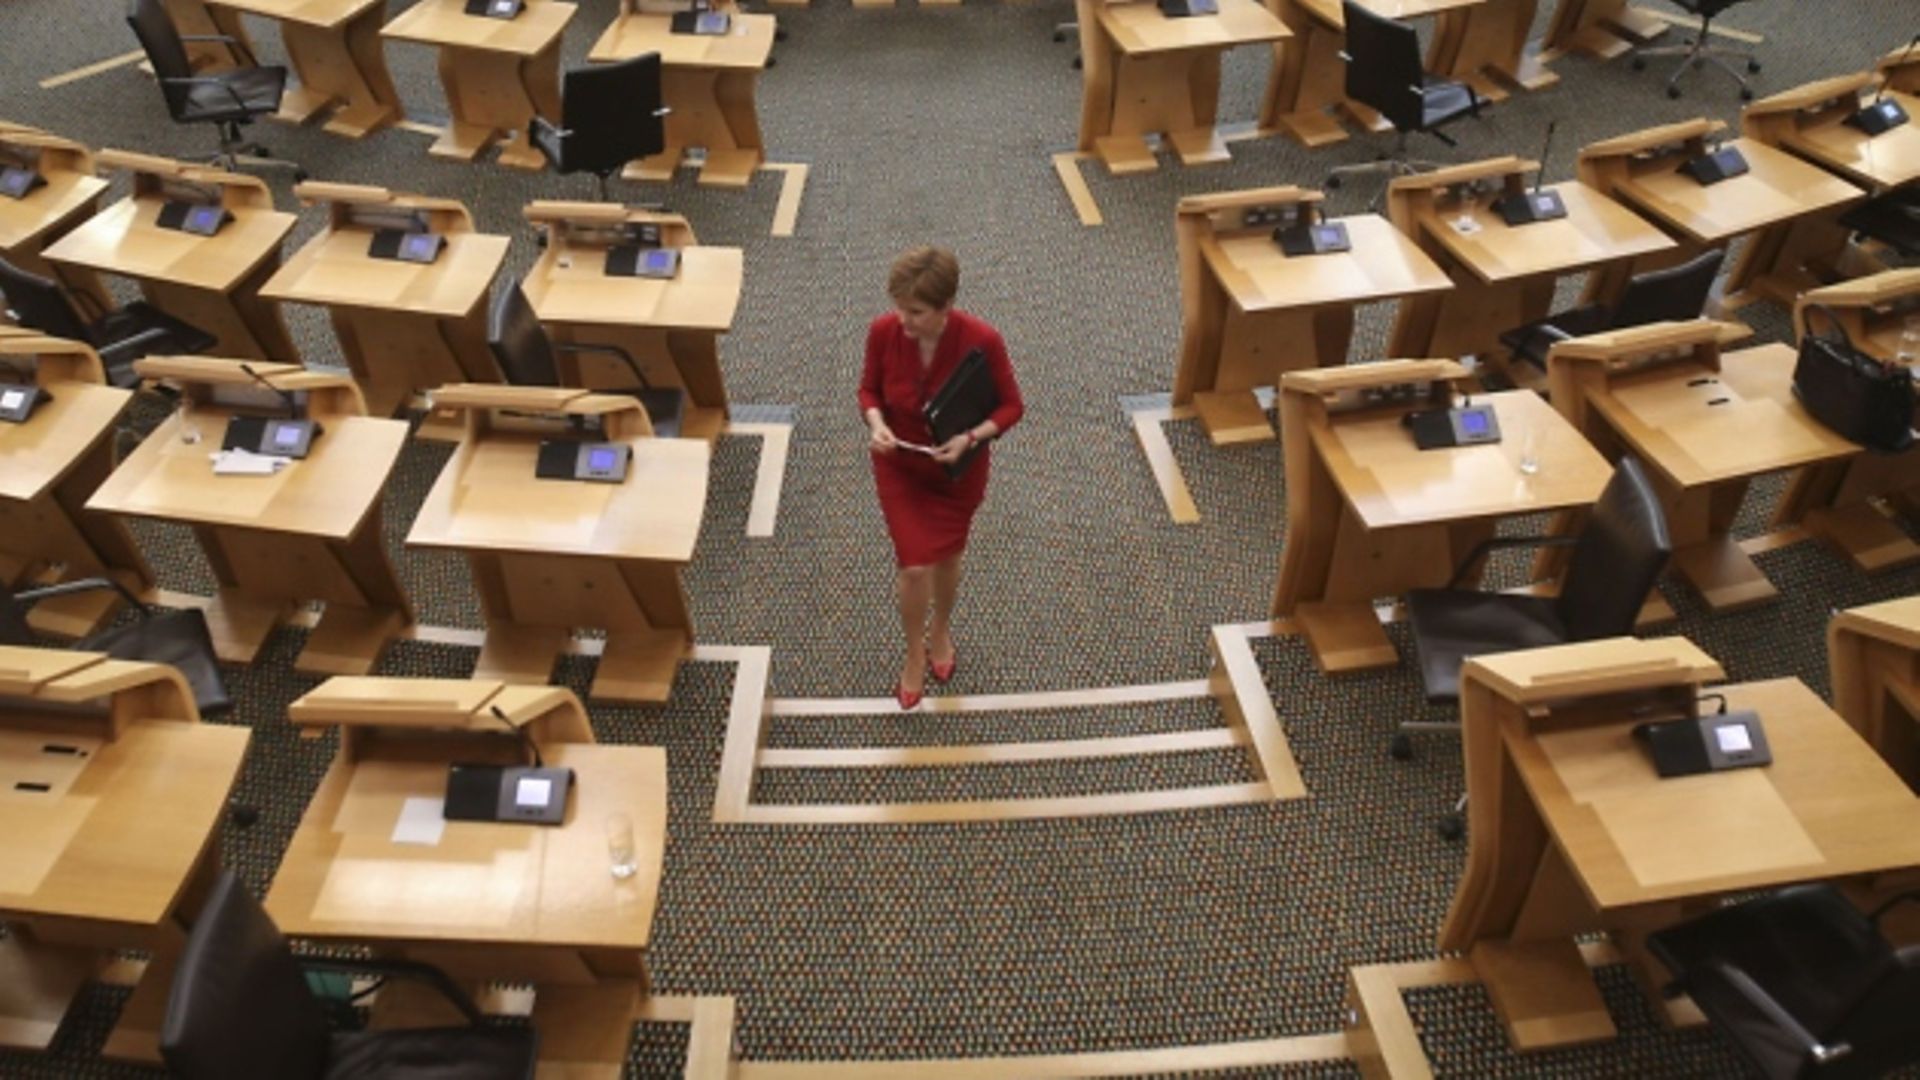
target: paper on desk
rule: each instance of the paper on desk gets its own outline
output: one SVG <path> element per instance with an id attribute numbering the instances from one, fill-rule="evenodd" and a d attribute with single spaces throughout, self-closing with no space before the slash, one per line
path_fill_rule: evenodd
<path id="1" fill-rule="evenodd" d="M 393 843 L 434 846 L 439 843 L 446 825 L 443 813 L 444 799 L 436 797 L 410 797 L 405 800 L 390 838 Z"/>
<path id="2" fill-rule="evenodd" d="M 292 462 L 290 458 L 276 455 L 264 455 L 237 448 L 217 451 L 209 455 L 213 464 L 213 472 L 217 475 L 271 475 Z"/>

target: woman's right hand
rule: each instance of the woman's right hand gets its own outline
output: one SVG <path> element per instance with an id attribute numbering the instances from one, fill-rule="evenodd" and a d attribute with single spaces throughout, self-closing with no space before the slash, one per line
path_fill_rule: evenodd
<path id="1" fill-rule="evenodd" d="M 869 448 L 872 453 L 889 455 L 895 452 L 898 444 L 894 434 L 885 422 L 877 419 L 870 423 L 870 435 Z"/>

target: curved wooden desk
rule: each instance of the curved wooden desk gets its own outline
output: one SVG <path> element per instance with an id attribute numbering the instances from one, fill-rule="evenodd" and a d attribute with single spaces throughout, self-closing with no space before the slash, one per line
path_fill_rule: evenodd
<path id="1" fill-rule="evenodd" d="M 1920 597 L 1909 597 L 1841 611 L 1830 622 L 1827 637 L 1835 709 L 1913 790 L 1920 793 Z"/>
<path id="2" fill-rule="evenodd" d="M 0 258 L 22 269 L 51 278 L 57 271 L 41 256 L 41 251 L 97 212 L 108 181 L 95 175 L 93 154 L 83 145 L 36 130 L 0 122 L 0 166 L 26 167 L 36 171 L 46 183 L 19 199 L 0 196 Z M 111 307 L 111 300 L 98 289 L 91 295 L 101 311 Z M 0 325 L 12 321 L 0 310 Z"/>
<path id="3" fill-rule="evenodd" d="M 372 416 L 393 417 L 418 393 L 448 383 L 501 381 L 501 373 L 487 343 L 486 308 L 490 286 L 510 247 L 508 237 L 475 233 L 470 213 L 458 202 L 358 186 L 307 182 L 294 189 L 304 203 L 326 205 L 329 226 L 307 243 L 261 288 L 263 298 L 325 306 L 345 357 Z M 371 257 L 368 250 L 377 228 L 423 229 L 444 237 L 445 247 L 432 264 Z"/>
<path id="4" fill-rule="evenodd" d="M 105 374 L 97 355 L 86 345 L 0 325 L 0 387 L 23 380 L 41 386 L 53 395 L 24 423 L 0 422 L 0 586 L 19 587 L 59 566 L 64 580 L 107 575 L 137 592 L 153 585 L 153 576 L 127 528 L 113 517 L 88 511 L 84 505 L 113 469 L 112 441 L 118 421 L 133 399 L 133 393 L 105 385 Z M 48 599 L 33 606 L 28 621 L 36 630 L 64 637 L 82 637 L 103 626 L 121 604 L 113 592 L 98 591 Z"/>
<path id="5" fill-rule="evenodd" d="M 501 146 L 500 165 L 538 171 L 546 168 L 546 159 L 526 138 L 530 122 L 535 114 L 557 121 L 560 115 L 559 55 L 563 32 L 577 11 L 577 5 L 549 0 L 529 0 L 522 13 L 510 21 L 466 14 L 464 0 L 420 0 L 380 31 L 385 37 L 435 46 L 439 49 L 439 76 L 450 107 L 452 122 L 428 150 L 434 156 L 470 162 L 497 140 Z"/>
<path id="6" fill-rule="evenodd" d="M 662 101 L 671 110 L 665 119 L 665 151 L 627 166 L 622 175 L 629 180 L 669 181 L 688 147 L 705 148 L 698 183 L 744 189 L 765 157 L 756 99 L 759 76 L 769 63 L 778 21 L 774 15 L 731 12 L 732 30 L 724 35 L 710 36 L 672 33 L 670 15 L 641 13 L 636 0 L 621 0 L 621 12 L 591 48 L 587 58 L 593 62 L 613 62 L 650 52 L 659 53 L 662 63 Z"/>
<path id="7" fill-rule="evenodd" d="M 165 420 L 89 499 L 89 510 L 190 525 L 220 587 L 206 612 L 217 655 L 228 663 L 251 664 L 274 629 L 291 618 L 296 608 L 318 600 L 327 605 L 294 665 L 298 671 L 323 674 L 367 672 L 395 634 L 413 621 L 410 605 L 387 556 L 381 529 L 381 495 L 407 437 L 406 423 L 366 417 L 358 392 L 347 377 L 277 364 L 248 365 L 276 389 L 308 395 L 305 415 L 323 426 L 308 455 L 267 476 L 216 476 L 209 461 L 231 416 L 245 413 L 280 415 L 279 402 L 233 361 L 180 357 L 137 360 L 136 369 L 145 377 L 178 383 L 192 411 Z M 240 408 L 219 402 L 217 395 L 238 390 L 253 399 L 265 395 L 262 407 Z M 189 427 L 199 435 L 191 444 L 182 435 Z"/>
<path id="8" fill-rule="evenodd" d="M 403 115 L 402 104 L 386 65 L 378 31 L 385 20 L 386 0 L 169 0 L 172 8 L 202 6 L 218 32 L 236 39 L 246 57 L 254 55 L 241 15 L 253 15 L 277 21 L 287 58 L 299 82 L 288 86 L 275 120 L 302 125 L 324 110 L 333 110 L 323 127 L 329 133 L 357 140 L 399 121 Z"/>

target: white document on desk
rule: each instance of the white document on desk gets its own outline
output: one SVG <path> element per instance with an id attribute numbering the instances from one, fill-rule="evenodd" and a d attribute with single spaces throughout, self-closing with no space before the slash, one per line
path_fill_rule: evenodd
<path id="1" fill-rule="evenodd" d="M 218 451 L 210 455 L 215 475 L 271 476 L 291 462 L 291 458 L 275 455 L 264 455 L 237 448 Z"/>
<path id="2" fill-rule="evenodd" d="M 404 803 L 390 838 L 393 843 L 429 846 L 438 846 L 445 828 L 444 799 L 437 797 L 407 797 Z"/>

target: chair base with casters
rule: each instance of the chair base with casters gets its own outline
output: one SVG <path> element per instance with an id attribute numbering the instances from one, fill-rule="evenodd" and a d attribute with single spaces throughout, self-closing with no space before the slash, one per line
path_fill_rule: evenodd
<path id="1" fill-rule="evenodd" d="M 199 157 L 187 156 L 184 160 L 214 165 L 231 172 L 277 170 L 289 171 L 293 183 L 303 183 L 311 177 L 301 164 L 287 159 L 273 157 L 270 149 L 263 144 L 246 140 L 240 124 L 236 122 L 220 124 L 220 149 L 216 153 Z"/>
<path id="2" fill-rule="evenodd" d="M 177 124 L 212 124 L 218 129 L 220 150 L 215 154 L 194 159 L 238 172 L 238 167 L 292 169 L 296 180 L 304 180 L 308 174 L 296 162 L 273 158 L 263 146 L 245 142 L 241 129 L 258 117 L 280 110 L 289 71 L 283 66 L 260 66 L 243 43 L 228 35 L 180 36 L 161 0 L 134 0 L 126 18 L 143 48 L 167 103 L 168 113 Z M 231 48 L 249 65 L 230 71 L 207 74 L 196 73 L 186 51 L 186 42 L 220 42 Z"/>
<path id="3" fill-rule="evenodd" d="M 466 994 L 436 967 L 409 961 L 296 957 L 262 906 L 230 870 L 217 880 L 188 937 L 171 985 L 160 1037 L 160 1051 L 171 1075 L 186 1080 L 227 1080 L 240 1077 L 273 1077 L 283 1080 L 422 1077 L 443 1080 L 531 1080 L 537 1067 L 538 1035 L 530 1028 L 491 1026 Z M 469 1026 L 351 1031 L 333 1031 L 327 1007 L 309 990 L 308 972 L 375 978 L 378 982 L 344 1002 L 349 1007 L 391 980 L 403 978 L 425 983 L 461 1013 Z"/>
<path id="4" fill-rule="evenodd" d="M 1384 181 L 1367 206 L 1370 211 L 1378 210 L 1392 181 L 1398 178 L 1437 170 L 1444 165 L 1440 162 L 1408 157 L 1408 135 L 1401 133 L 1393 150 L 1370 161 L 1338 166 L 1329 171 L 1324 181 L 1325 189 L 1338 191 L 1349 178 L 1376 175 L 1384 177 Z"/>
<path id="5" fill-rule="evenodd" d="M 1651 59 L 1676 56 L 1684 58 L 1666 82 L 1666 95 L 1674 100 L 1681 97 L 1680 79 L 1691 70 L 1711 65 L 1725 73 L 1737 84 L 1741 101 L 1751 101 L 1755 95 L 1745 76 L 1761 72 L 1761 64 L 1752 52 L 1738 48 L 1711 44 L 1711 26 L 1713 15 L 1703 15 L 1699 32 L 1677 45 L 1634 49 L 1631 62 L 1634 71 L 1644 70 Z M 1729 63 L 1729 59 L 1741 61 L 1745 70 L 1744 74 Z"/>
<path id="6" fill-rule="evenodd" d="M 1729 906 L 1649 935 L 1646 949 L 1675 976 L 1669 994 L 1685 993 L 1758 1074 L 1770 1078 L 1871 1078 L 1920 1062 L 1920 970 L 1920 945 L 1895 949 L 1878 929 L 1882 916 L 1897 903 L 1920 900 L 1920 894 L 1907 892 L 1864 914 L 1833 886 L 1797 885 Z"/>
<path id="7" fill-rule="evenodd" d="M 1440 129 L 1464 116 L 1479 116 L 1479 96 L 1466 82 L 1430 75 L 1424 70 L 1418 37 L 1414 29 L 1351 0 L 1345 0 L 1342 9 L 1346 30 L 1346 48 L 1338 54 L 1345 66 L 1344 94 L 1351 101 L 1375 110 L 1399 135 L 1393 152 L 1374 162 L 1336 168 L 1326 179 L 1328 189 L 1338 188 L 1349 175 L 1383 173 L 1390 179 L 1436 168 L 1438 164 L 1411 160 L 1407 153 L 1408 137 L 1415 132 L 1431 135 L 1450 148 L 1458 144 Z M 1376 210 L 1385 196 L 1385 184 L 1368 206 Z"/>

